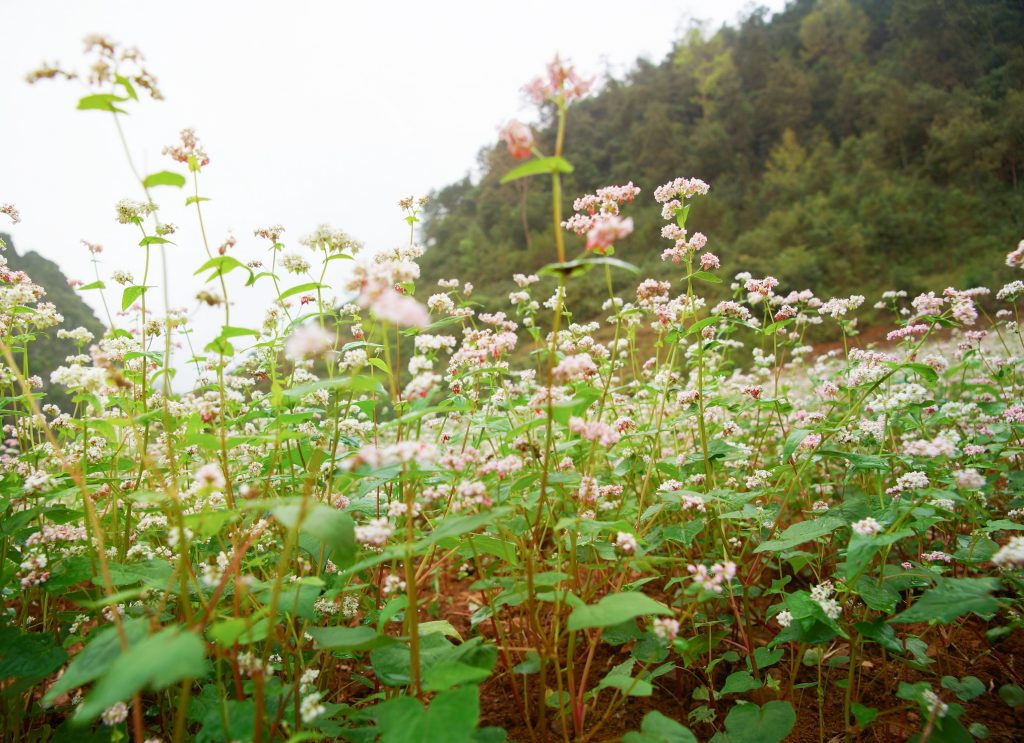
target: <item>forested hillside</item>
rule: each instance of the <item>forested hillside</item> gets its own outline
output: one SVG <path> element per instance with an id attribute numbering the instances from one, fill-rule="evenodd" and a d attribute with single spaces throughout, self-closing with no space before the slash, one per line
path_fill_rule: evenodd
<path id="1" fill-rule="evenodd" d="M 31 367 L 34 373 L 42 378 L 47 403 L 55 404 L 68 411 L 72 409 L 70 397 L 64 388 L 50 385 L 50 374 L 57 367 L 65 363 L 65 358 L 77 352 L 73 341 L 57 338 L 57 331 L 62 328 L 68 330 L 81 326 L 92 332 L 97 341 L 102 337 L 106 329 L 85 302 L 69 287 L 67 278 L 57 264 L 33 251 L 18 255 L 10 235 L 0 233 L 0 241 L 6 242 L 7 248 L 2 254 L 10 269 L 27 273 L 34 282 L 46 290 L 44 301 L 52 302 L 64 318 L 64 322 L 46 332 L 37 334 L 36 340 L 31 344 Z"/>
<path id="2" fill-rule="evenodd" d="M 869 293 L 895 287 L 917 290 L 942 285 L 994 285 L 1003 277 L 999 259 L 1024 233 L 1024 2 L 1001 0 L 799 0 L 773 16 L 757 10 L 738 26 L 707 33 L 692 29 L 659 65 L 641 61 L 625 79 L 603 81 L 600 93 L 571 107 L 565 153 L 576 171 L 564 179 L 565 210 L 575 196 L 608 184 L 635 183 L 644 190 L 626 212 L 635 219 L 636 232 L 619 246 L 617 255 L 657 276 L 661 248 L 659 207 L 652 198 L 653 188 L 677 176 L 696 176 L 711 183 L 711 196 L 696 203 L 688 224 L 707 234 L 728 275 L 739 270 L 778 276 L 785 287 L 828 293 Z M 502 144 L 482 150 L 480 182 L 465 179 L 435 192 L 426 214 L 423 283 L 454 276 L 475 278 L 477 299 L 488 305 L 509 291 L 513 272 L 530 272 L 554 260 L 549 183 L 543 177 L 498 184 L 514 162 Z M 602 277 L 595 271 L 578 285 L 573 307 L 579 315 L 596 311 Z M 542 150 L 551 152 L 554 133 L 548 121 L 535 131 Z M 583 241 L 569 234 L 570 253 L 583 250 Z"/>

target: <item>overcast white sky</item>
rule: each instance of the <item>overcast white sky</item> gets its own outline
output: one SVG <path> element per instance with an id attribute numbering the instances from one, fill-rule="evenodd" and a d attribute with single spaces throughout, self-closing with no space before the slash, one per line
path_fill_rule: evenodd
<path id="1" fill-rule="evenodd" d="M 474 167 L 478 149 L 496 140 L 496 129 L 505 119 L 532 115 L 519 90 L 557 51 L 587 75 L 623 74 L 639 56 L 660 62 L 691 19 L 707 20 L 711 29 L 734 21 L 755 5 L 748 0 L 608 1 L 431 2 L 396 0 L 389 2 L 193 2 L 0 0 L 0 134 L 0 203 L 14 202 L 24 220 L 11 228 L 2 216 L 0 230 L 12 232 L 18 252 L 36 251 L 58 262 L 68 277 L 92 280 L 92 266 L 80 238 L 104 244 L 102 271 L 128 267 L 141 277 L 141 253 L 134 230 L 114 223 L 113 206 L 120 198 L 142 196 L 127 167 L 110 114 L 74 110 L 83 89 L 76 83 L 45 81 L 29 87 L 23 76 L 45 59 L 83 70 L 82 37 L 97 32 L 142 49 L 168 100 L 134 106 L 125 124 L 130 146 L 143 172 L 184 168 L 159 153 L 183 127 L 195 127 L 212 160 L 201 181 L 208 235 L 215 245 L 233 230 L 240 260 L 267 257 L 251 230 L 274 223 L 285 224 L 289 247 L 322 221 L 343 228 L 376 250 L 403 243 L 407 234 L 395 202 L 403 196 L 424 193 L 458 179 Z M 172 304 L 193 306 L 199 280 L 191 277 L 204 258 L 193 211 L 185 210 L 183 193 L 166 188 L 155 191 L 163 219 L 181 227 L 170 252 Z M 240 289 L 240 277 L 231 285 L 241 325 L 258 326 L 268 294 Z M 195 318 L 200 330 L 212 331 L 215 315 L 204 310 Z M 784 0 L 757 3 L 778 10 Z M 99 309 L 96 293 L 86 293 L 87 301 Z"/>

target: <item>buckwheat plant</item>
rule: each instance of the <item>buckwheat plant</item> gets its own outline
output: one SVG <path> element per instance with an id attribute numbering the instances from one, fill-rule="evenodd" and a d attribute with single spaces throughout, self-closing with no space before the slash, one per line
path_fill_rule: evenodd
<path id="1" fill-rule="evenodd" d="M 191 129 L 164 148 L 166 170 L 141 174 L 131 157 L 125 117 L 160 91 L 137 51 L 96 36 L 86 42 L 94 61 L 86 75 L 44 65 L 29 80 L 65 78 L 89 87 L 77 108 L 112 118 L 137 184 L 109 213 L 122 226 L 123 245 L 85 245 L 94 258 L 95 280 L 77 288 L 101 293 L 109 327 L 102 339 L 69 327 L 29 276 L 0 267 L 0 343 L 5 439 L 0 457 L 4 740 L 388 741 L 783 741 L 796 731 L 819 740 L 984 738 L 983 706 L 1022 701 L 1008 651 L 1020 626 L 1024 537 L 1021 279 L 999 288 L 940 288 L 913 298 L 898 290 L 876 300 L 895 314 L 884 343 L 863 344 L 856 320 L 865 296 L 822 298 L 768 276 L 722 277 L 714 239 L 692 228 L 714 189 L 697 177 L 681 177 L 654 188 L 612 184 L 578 196 L 563 221 L 564 146 L 569 115 L 592 84 L 557 57 L 526 91 L 553 121 L 554 153 L 545 156 L 529 125 L 511 121 L 500 132 L 517 164 L 504 180 L 550 176 L 555 255 L 534 274 L 510 277 L 508 307 L 480 307 L 464 277 L 422 287 L 416 231 L 425 199 L 403 198 L 396 213 L 397 248 L 371 250 L 343 230 L 323 224 L 300 238 L 271 219 L 236 238 L 207 236 L 205 169 L 224 166 Z M 73 351 L 49 381 L 73 393 L 73 410 L 48 404 L 32 371 L 32 342 L 43 333 L 58 334 Z M 158 259 L 195 265 L 196 309 L 153 311 Z M 608 295 L 601 317 L 573 316 L 566 287 L 591 269 L 603 272 Z M 642 248 L 628 211 L 642 197 L 662 204 L 661 241 Z M 200 245 L 179 242 L 159 208 L 183 201 L 199 227 Z M 104 272 L 98 257 L 142 250 L 144 273 Z M 1007 670 L 990 684 L 953 670 L 990 656 Z M 232 309 L 253 286 L 273 289 L 262 318 Z M 645 249 L 661 253 L 658 275 L 643 276 L 621 257 Z M 192 348 L 191 317 L 204 317 L 219 329 L 205 348 Z M 195 366 L 195 386 L 173 383 L 180 364 Z M 1024 265 L 1024 242 L 1006 258 L 1008 273 Z M 837 351 L 816 352 L 823 333 L 842 341 Z"/>

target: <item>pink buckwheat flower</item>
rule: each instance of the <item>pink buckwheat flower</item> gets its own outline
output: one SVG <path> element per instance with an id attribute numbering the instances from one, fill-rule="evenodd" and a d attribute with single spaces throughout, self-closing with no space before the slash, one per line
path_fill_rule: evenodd
<path id="1" fill-rule="evenodd" d="M 532 154 L 534 139 L 531 129 L 525 124 L 517 120 L 513 120 L 506 123 L 499 131 L 499 137 L 505 142 L 512 157 L 519 160 L 528 159 Z"/>
<path id="2" fill-rule="evenodd" d="M 704 253 L 700 258 L 701 269 L 707 271 L 718 269 L 720 266 L 720 260 L 714 253 Z"/>
<path id="3" fill-rule="evenodd" d="M 569 429 L 583 438 L 592 441 L 596 441 L 603 447 L 610 447 L 619 441 L 621 437 L 619 432 L 613 427 L 598 421 L 586 421 L 579 417 L 572 417 L 569 422 Z"/>
<path id="4" fill-rule="evenodd" d="M 656 201 L 665 204 L 676 198 L 686 199 L 698 195 L 706 195 L 709 190 L 709 185 L 700 179 L 677 178 L 657 188 L 654 193 Z"/>
<path id="5" fill-rule="evenodd" d="M 539 106 L 549 100 L 560 100 L 564 103 L 569 103 L 585 96 L 592 87 L 593 79 L 584 79 L 580 77 L 572 65 L 562 61 L 558 55 L 547 65 L 547 78 L 541 77 L 536 78 L 524 87 L 524 91 L 531 100 Z"/>
<path id="6" fill-rule="evenodd" d="M 0 206 L 0 214 L 3 214 L 7 216 L 11 219 L 12 223 L 16 224 L 21 222 L 20 213 L 13 203 L 7 203 Z"/>
<path id="7" fill-rule="evenodd" d="M 625 554 L 634 554 L 638 546 L 639 545 L 634 535 L 626 532 L 618 532 L 616 537 L 615 544 L 616 548 Z"/>
<path id="8" fill-rule="evenodd" d="M 362 544 L 378 547 L 383 546 L 391 534 L 393 530 L 387 518 L 375 518 L 370 520 L 368 524 L 356 527 L 355 532 L 356 541 Z"/>
<path id="9" fill-rule="evenodd" d="M 425 306 L 411 297 L 405 296 L 392 289 L 388 289 L 381 292 L 368 301 L 367 305 L 373 314 L 380 319 L 401 327 L 426 327 L 429 323 L 429 314 Z"/>
<path id="10" fill-rule="evenodd" d="M 1021 240 L 1015 250 L 1007 254 L 1006 261 L 1006 265 L 1013 268 L 1017 268 L 1024 267 L 1024 240 Z"/>
<path id="11" fill-rule="evenodd" d="M 616 215 L 606 214 L 595 219 L 587 234 L 586 250 L 603 253 L 617 241 L 630 235 L 633 231 L 633 222 L 632 218 L 623 219 Z"/>
<path id="12" fill-rule="evenodd" d="M 977 490 L 985 486 L 986 478 L 974 468 L 967 468 L 965 469 L 956 471 L 953 476 L 956 483 L 959 488 L 967 490 Z"/>
<path id="13" fill-rule="evenodd" d="M 587 380 L 597 373 L 598 368 L 588 353 L 582 353 L 565 357 L 552 371 L 555 382 L 562 383 L 578 380 Z"/>
<path id="14" fill-rule="evenodd" d="M 315 323 L 301 326 L 290 335 L 285 344 L 285 356 L 294 362 L 324 357 L 331 351 L 336 339 L 333 335 Z"/>
<path id="15" fill-rule="evenodd" d="M 1003 411 L 1003 417 L 1010 423 L 1024 424 L 1024 405 L 1015 405 L 1008 408 Z"/>
<path id="16" fill-rule="evenodd" d="M 925 324 L 912 324 L 889 332 L 886 337 L 887 341 L 901 340 L 905 338 L 923 334 L 929 330 L 930 326 Z"/>
<path id="17" fill-rule="evenodd" d="M 680 625 L 679 621 L 673 618 L 659 617 L 652 622 L 652 632 L 659 638 L 670 644 L 675 640 L 678 635 L 680 629 Z"/>
<path id="18" fill-rule="evenodd" d="M 703 590 L 715 593 L 723 593 L 723 585 L 736 576 L 736 565 L 731 561 L 726 561 L 722 563 L 714 563 L 709 570 L 704 564 L 691 564 L 687 566 L 688 572 L 693 576 L 694 582 L 701 586 Z"/>
<path id="19" fill-rule="evenodd" d="M 167 155 L 178 162 L 188 164 L 191 170 L 198 170 L 202 167 L 209 164 L 210 160 L 199 141 L 193 129 L 183 129 L 180 134 L 181 144 L 165 146 L 161 153 Z"/>
<path id="20" fill-rule="evenodd" d="M 200 467 L 195 474 L 196 483 L 203 489 L 219 490 L 226 487 L 226 481 L 220 464 L 210 462 Z"/>

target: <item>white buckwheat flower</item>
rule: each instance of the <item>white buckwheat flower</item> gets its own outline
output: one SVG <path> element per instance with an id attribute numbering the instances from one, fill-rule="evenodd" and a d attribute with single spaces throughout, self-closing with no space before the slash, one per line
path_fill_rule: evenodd
<path id="1" fill-rule="evenodd" d="M 852 526 L 853 531 L 860 536 L 871 536 L 882 532 L 882 527 L 877 520 L 872 517 L 868 517 L 859 521 L 855 522 Z"/>
<path id="2" fill-rule="evenodd" d="M 1006 568 L 1019 568 L 1024 567 L 1024 536 L 1015 536 L 1010 539 L 1008 543 L 998 550 L 992 558 L 992 562 L 999 567 Z"/>
<path id="3" fill-rule="evenodd" d="M 634 535 L 624 532 L 618 532 L 615 541 L 615 546 L 622 552 L 626 554 L 632 554 L 636 551 L 638 544 Z"/>

